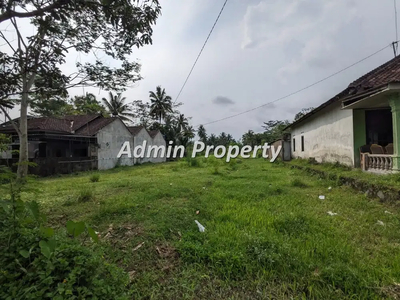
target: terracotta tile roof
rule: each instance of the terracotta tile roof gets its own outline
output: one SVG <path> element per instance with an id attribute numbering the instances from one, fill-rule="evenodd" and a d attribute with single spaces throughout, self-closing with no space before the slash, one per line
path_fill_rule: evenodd
<path id="1" fill-rule="evenodd" d="M 72 116 L 64 116 L 60 118 L 50 117 L 34 117 L 27 120 L 28 131 L 43 131 L 60 133 L 67 134 L 74 134 L 86 135 L 84 134 L 92 135 L 105 126 L 112 122 L 108 119 L 100 115 L 74 115 Z M 14 128 L 10 122 L 6 122 L 0 126 L 0 131 L 15 131 Z M 85 125 L 89 124 L 88 129 Z M 14 121 L 18 122 L 18 118 Z"/>
<path id="2" fill-rule="evenodd" d="M 102 116 L 98 114 L 94 114 L 92 115 L 70 115 L 64 116 L 60 119 L 64 119 L 69 121 L 73 121 L 73 130 L 77 130 L 81 127 L 97 118 L 103 117 Z"/>
<path id="3" fill-rule="evenodd" d="M 75 132 L 76 134 L 81 135 L 92 136 L 94 135 L 103 128 L 114 121 L 118 118 L 114 118 L 110 117 L 111 118 L 100 117 L 90 122 L 85 124 L 79 129 Z"/>
<path id="4" fill-rule="evenodd" d="M 393 59 L 364 75 L 358 79 L 353 82 L 348 86 L 349 90 L 349 95 L 360 94 L 369 90 L 381 87 L 386 85 L 390 83 L 396 83 L 400 82 L 400 56 L 398 56 Z"/>
<path id="5" fill-rule="evenodd" d="M 161 132 L 158 130 L 150 130 L 152 131 L 148 131 L 148 132 L 151 137 L 152 138 L 153 138 L 159 133 L 157 132 Z"/>
<path id="6" fill-rule="evenodd" d="M 27 123 L 28 131 L 34 131 L 32 130 L 43 131 L 47 131 L 65 133 L 71 133 L 71 123 L 69 120 L 59 119 L 57 118 L 41 117 L 39 118 L 32 118 L 27 120 Z M 0 130 L 10 131 L 14 131 L 14 128 L 11 123 L 1 125 Z"/>
<path id="7" fill-rule="evenodd" d="M 319 106 L 310 112 L 291 124 L 286 127 L 285 130 L 303 121 L 309 117 L 314 114 L 333 103 L 337 101 L 343 100 L 349 97 L 357 96 L 362 97 L 364 93 L 367 93 L 372 90 L 386 87 L 390 83 L 400 83 L 400 56 L 397 56 L 384 64 L 374 69 L 351 83 L 350 83 L 348 87 L 338 94 L 329 100 L 323 103 Z"/>
<path id="8" fill-rule="evenodd" d="M 128 129 L 133 136 L 135 136 L 145 127 L 141 126 L 131 126 L 129 127 L 128 128 Z"/>

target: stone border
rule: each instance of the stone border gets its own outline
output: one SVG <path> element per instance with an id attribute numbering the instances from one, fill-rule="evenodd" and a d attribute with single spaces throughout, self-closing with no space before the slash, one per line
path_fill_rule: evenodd
<path id="1" fill-rule="evenodd" d="M 363 192 L 367 196 L 373 198 L 379 198 L 383 202 L 389 202 L 395 204 L 400 204 L 400 189 L 393 188 L 370 183 L 364 180 L 348 177 L 341 175 L 332 174 L 328 172 L 314 169 L 310 167 L 306 167 L 302 166 L 288 164 L 291 169 L 296 169 L 305 171 L 311 175 L 318 176 L 325 179 L 338 181 L 340 185 L 344 185 L 349 186 L 356 190 Z"/>

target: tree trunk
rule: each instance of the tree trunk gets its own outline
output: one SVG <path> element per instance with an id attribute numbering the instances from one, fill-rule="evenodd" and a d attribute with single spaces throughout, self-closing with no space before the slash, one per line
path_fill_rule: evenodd
<path id="1" fill-rule="evenodd" d="M 28 144 L 27 121 L 28 99 L 28 94 L 25 90 L 22 95 L 20 113 L 19 126 L 20 132 L 18 133 L 20 142 L 19 155 L 19 162 L 18 166 L 17 173 L 18 178 L 24 178 L 28 173 Z"/>

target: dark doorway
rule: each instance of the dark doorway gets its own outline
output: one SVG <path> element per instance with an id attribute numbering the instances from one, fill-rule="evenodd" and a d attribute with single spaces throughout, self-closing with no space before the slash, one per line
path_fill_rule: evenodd
<path id="1" fill-rule="evenodd" d="M 367 144 L 376 144 L 380 145 L 384 147 L 388 144 L 393 142 L 393 133 L 392 118 L 392 114 L 390 109 L 382 109 L 378 110 L 366 110 L 366 116 L 365 114 L 366 122 L 366 138 Z"/>

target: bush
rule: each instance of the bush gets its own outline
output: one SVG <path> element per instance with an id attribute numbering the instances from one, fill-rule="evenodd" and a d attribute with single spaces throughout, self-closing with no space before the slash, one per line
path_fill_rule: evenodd
<path id="1" fill-rule="evenodd" d="M 192 167 L 201 167 L 202 165 L 201 159 L 197 157 L 192 158 L 191 156 L 188 156 L 186 159 L 189 166 Z"/>
<path id="2" fill-rule="evenodd" d="M 98 182 L 100 178 L 100 175 L 98 174 L 94 174 L 90 176 L 90 181 L 94 183 L 94 182 Z"/>
<path id="3" fill-rule="evenodd" d="M 125 294 L 125 287 L 129 280 L 126 274 L 115 266 L 106 263 L 98 250 L 91 249 L 81 245 L 75 240 L 57 240 L 59 245 L 53 256 L 47 257 L 41 253 L 38 241 L 44 239 L 36 228 L 22 231 L 18 239 L 12 242 L 11 247 L 18 251 L 12 254 L 8 248 L 3 246 L 0 250 L 0 299 L 84 299 L 88 298 L 95 299 L 123 299 Z M 29 256 L 25 257 L 18 253 L 25 249 L 29 252 Z M 7 241 L 2 238 L 2 244 L 6 246 Z M 3 238 L 6 233 L 2 232 Z"/>
<path id="4" fill-rule="evenodd" d="M 45 217 L 39 210 L 38 202 L 25 202 L 20 199 L 21 186 L 12 182 L 9 197 L 0 200 L 0 299 L 95 299 L 127 299 L 126 285 L 129 281 L 128 275 L 116 266 L 106 263 L 99 249 L 92 244 L 88 247 L 84 246 L 75 238 L 84 233 L 94 241 L 98 239 L 94 230 L 82 222 L 67 221 L 67 231 L 70 238 L 63 236 L 56 236 L 53 229 L 44 227 Z"/>
<path id="5" fill-rule="evenodd" d="M 80 191 L 78 197 L 77 196 L 78 202 L 88 202 L 94 199 L 94 195 L 92 190 L 90 189 L 84 189 Z"/>

